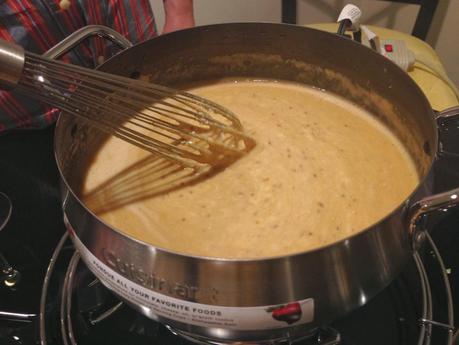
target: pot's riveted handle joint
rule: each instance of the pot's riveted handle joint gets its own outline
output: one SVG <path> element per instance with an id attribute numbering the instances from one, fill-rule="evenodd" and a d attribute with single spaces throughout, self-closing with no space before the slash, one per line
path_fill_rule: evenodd
<path id="1" fill-rule="evenodd" d="M 439 135 L 439 144 L 438 155 L 446 155 L 455 157 L 459 157 L 459 139 L 457 135 L 459 132 L 459 106 L 455 106 L 444 110 L 436 114 L 436 120 L 438 125 Z"/>
<path id="2" fill-rule="evenodd" d="M 64 54 L 68 52 L 88 37 L 97 36 L 111 41 L 123 50 L 132 47 L 132 43 L 118 32 L 108 27 L 100 25 L 89 25 L 79 29 L 71 34 L 44 53 L 43 56 L 52 59 L 58 58 Z"/>

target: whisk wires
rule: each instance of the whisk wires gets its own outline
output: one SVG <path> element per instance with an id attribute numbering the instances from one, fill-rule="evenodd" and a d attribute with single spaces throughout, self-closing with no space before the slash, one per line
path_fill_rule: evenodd
<path id="1" fill-rule="evenodd" d="M 190 167 L 212 164 L 238 157 L 253 147 L 254 141 L 243 133 L 241 123 L 233 113 L 217 104 L 189 93 L 141 81 L 114 75 L 44 58 L 27 52 L 22 76 L 18 86 L 22 91 L 39 100 L 55 106 L 68 114 L 73 115 L 110 134 L 139 147 Z"/>

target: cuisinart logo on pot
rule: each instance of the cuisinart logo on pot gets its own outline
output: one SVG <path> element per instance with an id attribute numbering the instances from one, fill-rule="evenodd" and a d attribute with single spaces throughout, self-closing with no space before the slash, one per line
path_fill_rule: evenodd
<path id="1" fill-rule="evenodd" d="M 107 265 L 126 278 L 140 285 L 152 290 L 168 294 L 169 295 L 174 296 L 191 301 L 196 301 L 196 294 L 199 288 L 182 283 L 170 282 L 163 278 L 159 277 L 154 274 L 143 271 L 143 269 L 137 267 L 132 263 L 124 262 L 105 248 L 102 251 L 104 260 Z"/>

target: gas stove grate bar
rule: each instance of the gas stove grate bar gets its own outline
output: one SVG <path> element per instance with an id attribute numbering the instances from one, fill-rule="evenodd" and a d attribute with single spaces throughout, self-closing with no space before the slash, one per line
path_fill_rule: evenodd
<path id="1" fill-rule="evenodd" d="M 449 331 L 453 331 L 456 329 L 448 324 L 434 321 L 422 318 L 418 320 L 422 323 L 432 324 L 431 325 L 440 327 L 448 330 Z"/>
<path id="2" fill-rule="evenodd" d="M 433 250 L 438 263 L 440 267 L 444 284 L 446 291 L 446 295 L 448 315 L 448 345 L 453 345 L 454 323 L 454 315 L 451 288 L 447 272 L 442 258 L 438 249 L 429 233 L 427 231 L 426 236 L 428 241 Z M 441 323 L 433 321 L 431 325 L 437 325 L 438 327 Z"/>
<path id="3" fill-rule="evenodd" d="M 114 313 L 125 304 L 121 300 L 120 302 L 116 304 L 116 305 L 102 313 L 102 314 L 95 318 L 90 320 L 91 325 L 95 325 L 100 322 L 104 320 L 108 317 L 112 315 Z"/>
<path id="4" fill-rule="evenodd" d="M 74 335 L 71 315 L 71 311 L 72 303 L 71 304 L 73 282 L 74 278 L 74 274 L 80 258 L 79 252 L 75 251 L 70 261 L 64 280 L 62 294 L 61 298 L 60 315 L 60 319 L 62 338 L 65 345 L 71 344 L 73 345 L 77 345 Z"/>
<path id="5" fill-rule="evenodd" d="M 42 291 L 40 300 L 39 323 L 40 345 L 47 345 L 46 332 L 45 318 L 46 306 L 46 299 L 49 285 L 51 276 L 54 270 L 55 265 L 60 253 L 62 248 L 68 237 L 68 233 L 65 232 L 55 249 L 50 260 L 50 262 L 47 268 L 42 287 Z"/>
<path id="6" fill-rule="evenodd" d="M 446 296 L 448 312 L 448 322 L 444 323 L 432 320 L 433 310 L 431 289 L 426 269 L 418 252 L 413 253 L 413 258 L 416 265 L 420 280 L 422 293 L 422 309 L 421 316 L 418 320 L 420 323 L 420 332 L 418 340 L 418 345 L 430 345 L 431 341 L 431 334 L 432 326 L 440 327 L 448 331 L 447 345 L 453 345 L 453 338 L 457 338 L 458 332 L 454 333 L 453 308 L 451 290 L 447 273 L 444 264 L 437 247 L 428 233 L 426 233 L 426 237 L 441 270 L 446 290 Z M 76 250 L 70 261 L 64 280 L 63 286 L 64 290 L 61 299 L 61 317 L 61 324 L 62 338 L 65 344 L 77 345 L 75 337 L 74 339 L 71 315 L 71 288 L 73 284 L 74 273 L 79 262 L 80 256 Z M 43 287 L 40 303 L 40 311 L 39 315 L 40 325 L 40 345 L 47 345 L 45 321 L 46 304 L 46 300 L 50 279 L 58 257 L 68 237 L 66 232 L 59 242 L 52 256 L 44 278 Z M 114 308 L 110 309 L 110 315 L 118 310 L 118 304 Z"/>
<path id="7" fill-rule="evenodd" d="M 413 257 L 417 266 L 421 283 L 423 303 L 422 315 L 419 319 L 421 326 L 420 335 L 418 339 L 418 345 L 429 345 L 431 342 L 431 337 L 432 325 L 447 330 L 448 334 L 447 339 L 447 345 L 452 345 L 454 336 L 454 318 L 452 296 L 448 275 L 443 261 L 439 251 L 433 240 L 428 232 L 425 232 L 426 238 L 429 245 L 433 251 L 436 260 L 439 266 L 442 275 L 444 286 L 446 290 L 446 299 L 448 314 L 448 323 L 433 321 L 432 298 L 430 285 L 427 273 L 420 257 L 417 252 L 413 254 Z"/>
<path id="8" fill-rule="evenodd" d="M 422 312 L 421 319 L 432 319 L 432 298 L 430 286 L 426 271 L 418 252 L 413 253 L 413 257 L 417 267 L 421 284 L 422 298 Z M 431 324 L 421 323 L 420 331 L 417 345 L 430 345 L 431 328 L 432 326 Z"/>

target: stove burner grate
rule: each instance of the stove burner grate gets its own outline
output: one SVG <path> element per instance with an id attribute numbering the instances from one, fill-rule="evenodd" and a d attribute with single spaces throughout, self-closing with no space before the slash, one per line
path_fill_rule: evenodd
<path id="1" fill-rule="evenodd" d="M 445 344 L 452 345 L 457 337 L 459 332 L 454 333 L 453 308 L 451 291 L 448 276 L 443 261 L 437 248 L 430 235 L 426 232 L 426 241 L 439 268 L 443 281 L 446 300 L 447 318 L 446 322 L 433 320 L 433 304 L 432 292 L 427 271 L 419 252 L 415 252 L 413 256 L 420 284 L 422 301 L 420 314 L 418 320 L 420 326 L 416 345 L 430 345 L 432 340 L 432 328 L 437 327 L 447 332 Z M 72 317 L 72 298 L 75 287 L 75 278 L 78 265 L 80 261 L 80 256 L 78 252 L 74 251 L 67 268 L 62 286 L 59 307 L 59 326 L 63 345 L 78 345 Z M 48 298 L 50 281 L 57 261 L 68 238 L 66 233 L 59 242 L 52 256 L 44 280 L 40 304 L 39 323 L 40 345 L 48 345 L 46 322 L 46 303 Z M 295 340 L 294 344 L 303 345 L 329 345 L 348 344 L 343 343 L 339 332 L 329 326 L 319 329 L 311 335 Z M 89 311 L 87 320 L 92 327 L 111 317 L 124 307 L 124 302 L 116 301 L 108 308 L 99 312 Z M 189 341 L 200 344 L 224 345 L 228 343 L 212 342 L 165 326 L 171 333 Z M 293 343 L 288 339 L 279 339 L 268 342 L 269 344 L 288 345 Z M 101 283 L 94 277 L 88 285 L 90 287 Z"/>

